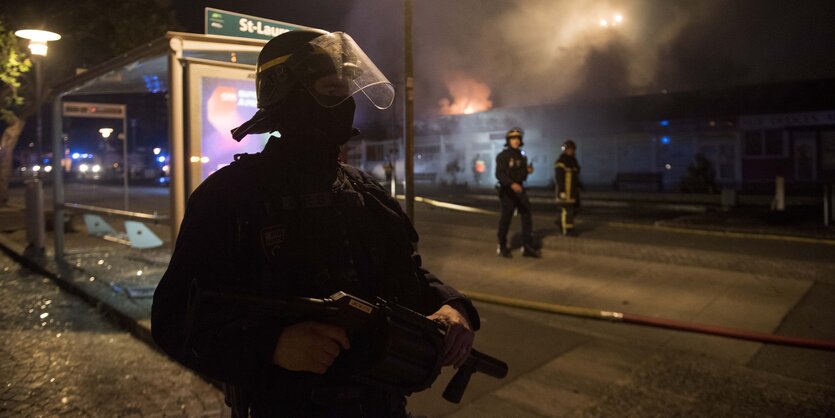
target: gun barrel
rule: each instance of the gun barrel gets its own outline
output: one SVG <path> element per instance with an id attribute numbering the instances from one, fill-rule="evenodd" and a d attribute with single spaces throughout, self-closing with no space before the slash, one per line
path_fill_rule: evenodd
<path id="1" fill-rule="evenodd" d="M 472 367 L 476 371 L 487 375 L 493 377 L 501 379 L 507 376 L 508 368 L 506 363 L 498 359 L 473 349 L 465 362 L 465 366 Z"/>

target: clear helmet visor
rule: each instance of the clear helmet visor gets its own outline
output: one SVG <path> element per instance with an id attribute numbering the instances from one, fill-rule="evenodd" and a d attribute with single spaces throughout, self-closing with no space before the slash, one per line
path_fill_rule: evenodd
<path id="1" fill-rule="evenodd" d="M 395 96 L 394 86 L 380 71 L 350 36 L 341 32 L 334 32 L 316 38 L 309 42 L 309 47 L 305 51 L 294 54 L 293 62 L 290 67 L 294 75 L 321 106 L 328 108 L 337 106 L 356 93 L 360 91 L 379 109 L 385 109 L 391 106 Z"/>

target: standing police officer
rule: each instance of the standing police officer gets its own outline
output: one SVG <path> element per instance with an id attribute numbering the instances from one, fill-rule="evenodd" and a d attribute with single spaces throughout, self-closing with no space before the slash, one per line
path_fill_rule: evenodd
<path id="1" fill-rule="evenodd" d="M 355 103 L 352 96 L 360 91 L 382 110 L 394 101 L 394 88 L 348 34 L 308 30 L 290 31 L 267 42 L 258 57 L 256 84 L 259 111 L 250 120 L 232 132 L 236 140 L 253 133 L 280 132 L 282 136 L 270 138 L 261 154 L 236 156 L 234 162 L 209 176 L 191 195 L 172 258 L 154 296 L 152 315 L 153 338 L 167 353 L 185 365 L 226 385 L 238 416 L 267 417 L 405 417 L 406 390 L 332 368 L 339 360 L 365 356 L 370 346 L 368 338 L 349 336 L 343 328 L 310 317 L 268 318 L 249 315 L 245 307 L 223 310 L 218 305 L 198 305 L 189 300 L 203 288 L 226 294 L 255 294 L 265 298 L 307 297 L 320 299 L 341 290 L 373 302 L 377 296 L 400 304 L 441 323 L 448 329 L 438 356 L 439 365 L 460 366 L 468 356 L 479 319 L 469 300 L 422 268 L 413 246 L 419 237 L 397 202 L 368 174 L 338 162 L 338 148 L 357 133 L 353 126 Z"/>
<path id="2" fill-rule="evenodd" d="M 498 228 L 498 245 L 497 254 L 503 257 L 511 258 L 512 254 L 507 244 L 507 236 L 513 214 L 517 210 L 521 218 L 522 236 L 523 240 L 522 255 L 528 257 L 541 257 L 540 252 L 533 247 L 532 232 L 531 206 L 524 187 L 524 182 L 533 170 L 533 166 L 528 164 L 527 157 L 522 149 L 523 143 L 523 132 L 521 128 L 513 128 L 507 132 L 506 137 L 505 149 L 497 155 L 495 175 L 498 180 L 497 188 L 501 205 L 501 215 Z"/>
<path id="3" fill-rule="evenodd" d="M 577 236 L 574 227 L 574 218 L 579 205 L 580 197 L 579 192 L 582 187 L 579 179 L 580 167 L 576 158 L 576 145 L 573 140 L 567 139 L 562 146 L 563 151 L 555 163 L 555 177 L 557 189 L 557 200 L 560 207 L 560 218 L 554 222 L 560 226 L 562 235 L 573 236 Z"/>

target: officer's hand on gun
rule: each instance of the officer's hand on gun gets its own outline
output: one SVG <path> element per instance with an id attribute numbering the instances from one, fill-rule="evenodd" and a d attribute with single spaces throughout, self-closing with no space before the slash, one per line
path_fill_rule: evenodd
<path id="1" fill-rule="evenodd" d="M 342 349 L 350 349 L 350 342 L 344 329 L 338 326 L 317 322 L 308 321 L 288 326 L 283 331 L 278 340 L 273 355 L 273 363 L 290 371 L 306 371 L 320 374 L 324 374 L 339 355 Z"/>
<path id="2" fill-rule="evenodd" d="M 511 189 L 516 193 L 522 193 L 523 189 L 520 183 L 512 183 L 511 185 Z"/>
<path id="3" fill-rule="evenodd" d="M 286 327 L 280 335 L 273 353 L 273 363 L 289 371 L 305 371 L 324 375 L 342 351 L 350 349 L 350 341 L 344 329 L 338 326 L 319 322 L 307 321 Z M 464 307 L 460 310 L 448 305 L 444 305 L 428 318 L 447 326 L 442 355 L 442 365 L 459 367 L 465 362 L 471 351 L 475 335 L 471 328 L 469 321 L 461 312 L 465 312 Z"/>
<path id="4" fill-rule="evenodd" d="M 534 167 L 532 163 L 528 165 L 528 169 L 527 170 L 529 174 L 533 173 L 534 171 Z"/>
<path id="5" fill-rule="evenodd" d="M 443 305 L 438 311 L 427 317 L 430 319 L 440 323 L 446 326 L 447 330 L 444 341 L 442 365 L 446 366 L 451 365 L 457 368 L 464 364 L 471 351 L 475 335 L 471 328 L 469 321 L 462 312 L 466 312 L 464 308 L 458 309 L 449 305 Z"/>

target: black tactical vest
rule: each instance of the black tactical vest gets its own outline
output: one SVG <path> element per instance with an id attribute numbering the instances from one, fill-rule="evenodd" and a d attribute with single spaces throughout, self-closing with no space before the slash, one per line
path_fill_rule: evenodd
<path id="1" fill-rule="evenodd" d="M 241 154 L 229 168 L 246 177 L 243 183 L 252 186 L 242 196 L 235 210 L 235 254 L 242 274 L 239 278 L 248 282 L 239 284 L 255 291 L 284 296 L 326 297 L 340 290 L 371 300 L 378 296 L 397 302 L 420 312 L 429 313 L 422 302 L 427 283 L 418 277 L 415 262 L 412 258 L 413 242 L 417 240 L 417 234 L 397 203 L 369 176 L 348 165 L 340 165 L 336 181 L 330 191 L 296 195 L 286 193 L 279 179 L 270 178 L 266 158 L 261 154 Z"/>

